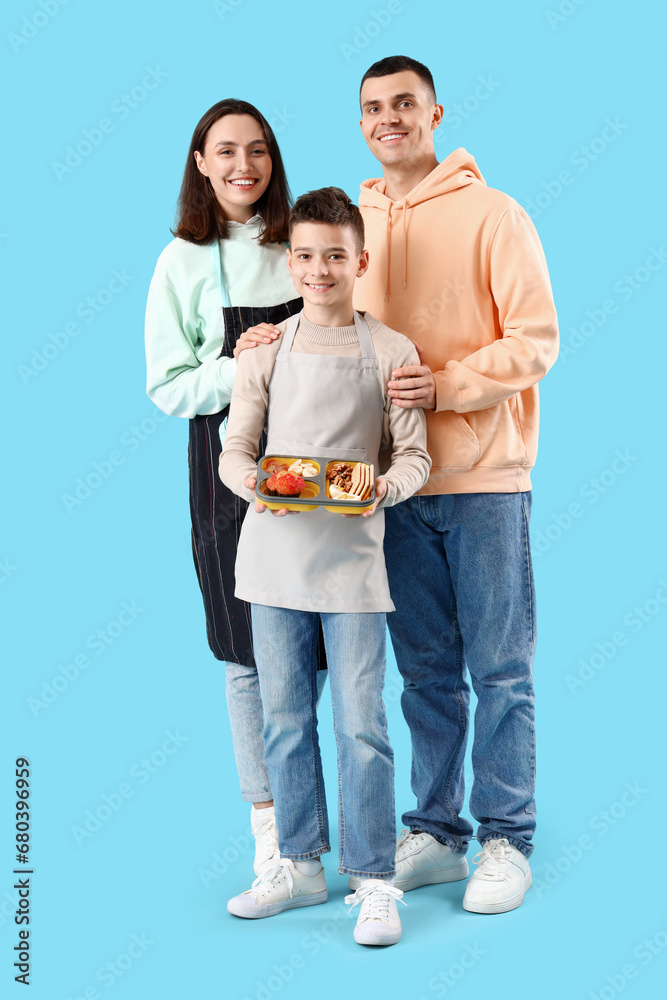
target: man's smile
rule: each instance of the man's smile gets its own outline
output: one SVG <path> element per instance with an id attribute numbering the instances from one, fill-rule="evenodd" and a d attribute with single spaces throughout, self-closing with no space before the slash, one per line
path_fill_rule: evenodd
<path id="1" fill-rule="evenodd" d="M 378 137 L 378 141 L 388 144 L 401 141 L 409 134 L 406 132 L 391 132 Z"/>

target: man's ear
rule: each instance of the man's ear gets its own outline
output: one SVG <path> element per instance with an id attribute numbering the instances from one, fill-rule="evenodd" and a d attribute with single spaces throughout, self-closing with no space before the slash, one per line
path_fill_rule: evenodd
<path id="1" fill-rule="evenodd" d="M 444 113 L 444 109 L 442 105 L 436 104 L 434 108 L 431 123 L 431 128 L 434 132 L 440 125 L 443 119 Z"/>

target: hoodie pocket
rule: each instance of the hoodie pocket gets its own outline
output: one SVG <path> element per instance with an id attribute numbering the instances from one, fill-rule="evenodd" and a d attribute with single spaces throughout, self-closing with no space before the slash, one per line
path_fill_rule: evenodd
<path id="1" fill-rule="evenodd" d="M 428 450 L 432 460 L 433 468 L 445 469 L 449 471 L 463 471 L 469 469 L 476 464 L 481 452 L 480 442 L 475 432 L 463 416 L 452 411 L 448 410 L 435 413 L 427 413 Z"/>
<path id="2" fill-rule="evenodd" d="M 487 409 L 469 412 L 464 415 L 448 411 L 426 415 L 429 431 L 428 447 L 435 467 L 452 472 L 465 471 L 476 465 L 499 468 L 526 466 L 529 462 L 515 398 L 510 399 Z"/>

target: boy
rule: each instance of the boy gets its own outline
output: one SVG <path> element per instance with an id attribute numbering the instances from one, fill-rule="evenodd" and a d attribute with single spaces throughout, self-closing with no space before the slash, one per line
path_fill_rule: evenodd
<path id="1" fill-rule="evenodd" d="M 236 595 L 252 604 L 253 639 L 265 717 L 265 754 L 274 794 L 281 863 L 255 881 L 251 889 L 229 901 L 228 910 L 241 917 L 265 917 L 289 908 L 326 902 L 327 893 L 320 855 L 330 850 L 315 710 L 317 696 L 315 651 L 320 619 L 327 649 L 338 759 L 340 812 L 340 872 L 360 880 L 350 903 L 362 903 L 354 935 L 359 944 L 394 944 L 401 938 L 396 902 L 403 894 L 393 886 L 395 845 L 394 772 L 381 693 L 385 668 L 385 614 L 393 609 L 383 557 L 384 513 L 380 508 L 405 500 L 425 483 L 429 470 L 423 410 L 392 407 L 385 386 L 394 368 L 419 361 L 413 345 L 372 317 L 352 312 L 352 288 L 368 267 L 361 214 L 341 189 L 328 187 L 299 197 L 291 213 L 288 264 L 296 290 L 304 299 L 304 311 L 278 327 L 283 335 L 263 350 L 245 350 L 240 356 L 219 476 L 235 493 L 255 503 L 243 523 L 236 565 Z M 255 499 L 257 447 L 267 421 L 267 454 L 365 462 L 377 468 L 378 451 L 390 445 L 393 453 L 388 472 L 376 480 L 376 503 L 363 514 L 343 517 L 320 508 L 308 513 L 271 512 Z"/>

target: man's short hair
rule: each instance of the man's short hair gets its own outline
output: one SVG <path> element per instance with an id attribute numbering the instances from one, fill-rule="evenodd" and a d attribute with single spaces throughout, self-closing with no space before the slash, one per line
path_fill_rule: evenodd
<path id="1" fill-rule="evenodd" d="M 353 233 L 356 247 L 359 254 L 364 249 L 365 237 L 364 223 L 359 209 L 342 189 L 333 186 L 310 191 L 300 196 L 296 201 L 289 215 L 289 224 L 290 242 L 293 228 L 299 223 L 311 222 L 350 227 Z"/>
<path id="2" fill-rule="evenodd" d="M 436 104 L 436 93 L 433 78 L 429 69 L 423 64 L 407 56 L 395 55 L 380 60 L 372 65 L 363 76 L 360 86 L 360 95 L 364 83 L 367 79 L 381 77 L 405 71 L 414 71 L 426 86 L 429 92 L 429 97 L 432 103 Z"/>

